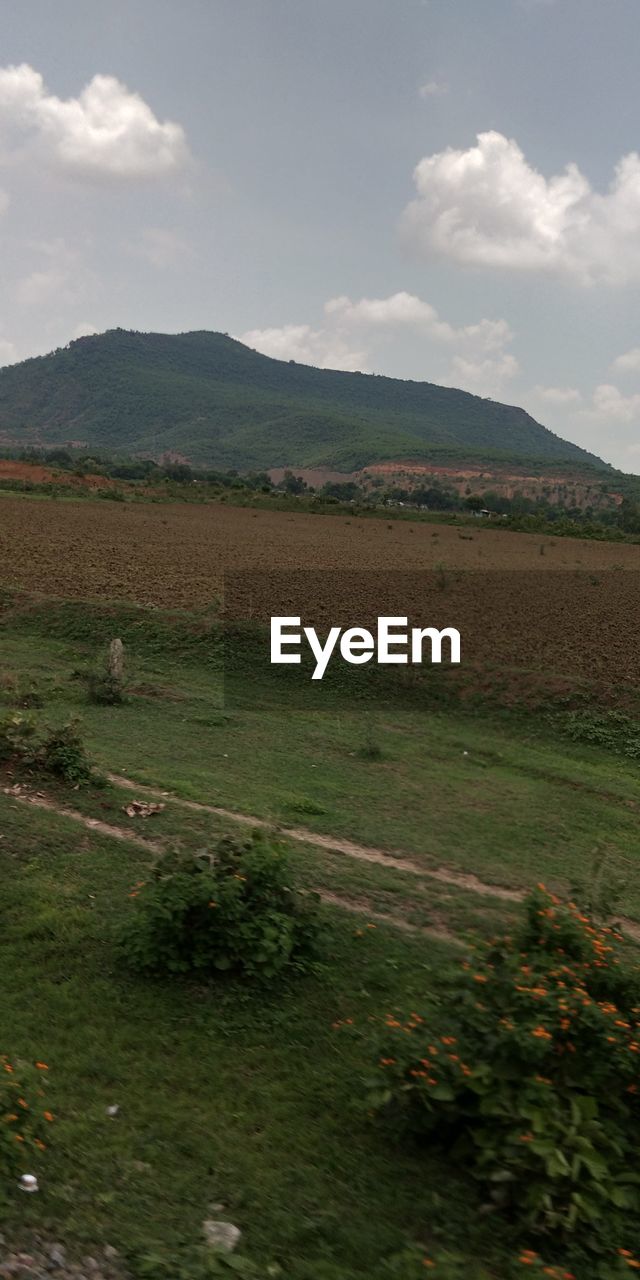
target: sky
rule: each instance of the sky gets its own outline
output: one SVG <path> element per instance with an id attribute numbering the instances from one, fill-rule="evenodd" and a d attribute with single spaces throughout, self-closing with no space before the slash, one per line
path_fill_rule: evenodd
<path id="1" fill-rule="evenodd" d="M 627 471 L 640 472 L 640 3 L 636 0 L 108 0 L 0 0 L 0 365 L 47 352 L 81 335 L 117 326 L 150 331 L 221 330 L 276 358 L 442 383 L 522 406 L 548 427 Z"/>

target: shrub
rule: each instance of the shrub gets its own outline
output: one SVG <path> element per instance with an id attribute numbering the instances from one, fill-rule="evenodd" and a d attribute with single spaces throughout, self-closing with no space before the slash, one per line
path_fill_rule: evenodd
<path id="1" fill-rule="evenodd" d="M 640 994 L 638 975 L 620 960 L 618 936 L 610 929 L 598 929 L 572 902 L 564 906 L 541 886 L 527 901 L 524 921 L 515 934 L 477 948 L 473 964 L 466 960 L 453 989 L 432 1021 L 412 1012 L 405 1020 L 390 1016 L 385 1020 L 388 1036 L 379 1053 L 375 1077 L 371 1081 L 370 1104 L 416 1137 L 443 1145 L 451 1161 L 461 1165 L 483 1184 L 491 1207 L 508 1215 L 535 1242 L 554 1241 L 549 1247 L 564 1250 L 568 1258 L 613 1257 L 632 1240 L 634 1215 L 640 1203 L 640 1176 L 633 1171 L 640 1134 Z M 610 1269 L 589 1274 L 618 1275 L 617 1262 Z"/>
<path id="2" fill-rule="evenodd" d="M 136 886 L 130 895 L 135 905 L 134 919 L 125 928 L 122 940 L 123 951 L 132 967 L 153 972 L 185 973 L 194 971 L 208 974 L 225 971 L 251 976 L 275 977 L 289 966 L 305 968 L 313 956 L 317 927 L 313 903 L 291 888 L 288 861 L 282 849 L 259 833 L 246 840 L 222 839 L 213 851 L 190 855 L 171 853 L 157 862 L 149 880 Z"/>
<path id="3" fill-rule="evenodd" d="M 115 676 L 108 672 L 89 671 L 86 678 L 88 701 L 97 705 L 120 705 L 124 700 L 123 682 Z"/>
<path id="4" fill-rule="evenodd" d="M 32 717 L 16 711 L 5 718 L 0 724 L 0 762 L 30 762 L 35 751 L 36 731 L 36 725 Z"/>
<path id="5" fill-rule="evenodd" d="M 596 746 L 631 759 L 640 759 L 640 724 L 622 711 L 616 710 L 593 711 L 589 710 L 575 710 L 568 713 L 561 722 L 565 733 L 572 741 Z"/>
<path id="6" fill-rule="evenodd" d="M 69 721 L 61 727 L 47 730 L 45 736 L 38 747 L 34 763 L 44 771 L 55 775 L 70 785 L 77 785 L 90 780 L 92 768 L 87 756 L 81 739 L 76 721 Z"/>
<path id="7" fill-rule="evenodd" d="M 0 1201 L 4 1198 L 10 1186 L 22 1173 L 31 1171 L 34 1159 L 45 1149 L 48 1126 L 53 1120 L 51 1113 L 44 1108 L 44 1083 L 47 1066 L 41 1063 L 31 1068 L 20 1067 L 9 1059 L 6 1054 L 0 1054 Z"/>
<path id="8" fill-rule="evenodd" d="M 77 722 L 72 720 L 56 728 L 47 727 L 39 733 L 37 724 L 31 716 L 15 712 L 0 723 L 0 761 L 55 775 L 71 786 L 88 781 L 92 776 L 92 768 L 87 756 L 80 736 Z"/>

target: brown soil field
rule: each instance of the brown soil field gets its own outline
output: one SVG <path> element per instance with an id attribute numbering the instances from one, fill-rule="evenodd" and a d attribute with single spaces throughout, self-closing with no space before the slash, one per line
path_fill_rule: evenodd
<path id="1" fill-rule="evenodd" d="M 273 613 L 301 613 L 305 622 L 364 626 L 381 613 L 408 615 L 413 623 L 458 627 L 463 638 L 463 657 L 495 671 L 514 667 L 548 673 L 574 681 L 640 686 L 640 546 L 551 538 L 497 530 L 378 519 L 264 511 L 222 505 L 166 505 L 34 500 L 0 496 L 0 586 L 58 597 L 127 602 L 176 609 L 207 609 L 224 593 L 229 616 L 262 619 Z"/>
<path id="2" fill-rule="evenodd" d="M 84 476 L 77 476 L 71 473 L 52 469 L 36 463 L 27 463 L 9 459 L 0 459 L 0 479 L 21 480 L 35 484 L 62 483 L 80 488 L 96 489 L 114 487 L 114 481 L 101 475 L 88 474 Z"/>

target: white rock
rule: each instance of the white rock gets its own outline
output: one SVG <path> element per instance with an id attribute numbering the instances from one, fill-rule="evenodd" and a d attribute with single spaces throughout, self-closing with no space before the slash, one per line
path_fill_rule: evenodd
<path id="1" fill-rule="evenodd" d="M 22 1190 L 29 1193 L 33 1193 L 39 1190 L 38 1182 L 36 1176 L 31 1174 L 23 1174 L 20 1179 L 19 1185 Z"/>
<path id="2" fill-rule="evenodd" d="M 241 1238 L 241 1232 L 239 1228 L 230 1222 L 210 1220 L 206 1220 L 203 1224 L 203 1229 L 207 1244 L 224 1252 L 231 1252 L 235 1249 Z"/>

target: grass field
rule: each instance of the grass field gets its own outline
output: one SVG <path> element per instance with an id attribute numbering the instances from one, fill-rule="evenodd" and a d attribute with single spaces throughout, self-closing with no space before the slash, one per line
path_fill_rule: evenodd
<path id="1" fill-rule="evenodd" d="M 325 712 L 298 711 L 257 696 L 255 708 L 225 706 L 220 668 L 211 656 L 199 611 L 187 618 L 125 603 L 97 604 L 100 595 L 159 606 L 163 569 L 134 535 L 125 543 L 119 521 L 152 520 L 176 566 L 184 554 L 194 566 L 172 604 L 192 604 L 208 573 L 190 543 L 192 510 L 163 532 L 168 509 L 109 510 L 94 541 L 73 506 L 62 537 L 60 504 L 0 501 L 5 599 L 0 621 L 0 698 L 7 713 L 35 701 L 34 718 L 56 724 L 79 714 L 88 751 L 101 773 L 129 780 L 76 790 L 3 772 L 0 790 L 2 967 L 0 1026 L 14 1056 L 50 1063 L 52 1109 L 58 1117 L 43 1167 L 40 1197 L 13 1196 L 6 1212 L 6 1233 L 19 1241 L 33 1228 L 78 1249 L 115 1245 L 135 1275 L 147 1252 L 178 1258 L 194 1244 L 213 1203 L 242 1228 L 246 1253 L 263 1263 L 278 1262 L 290 1280 L 363 1280 L 411 1240 L 433 1249 L 461 1247 L 496 1280 L 509 1275 L 515 1251 L 509 1227 L 469 1216 L 470 1186 L 450 1177 L 434 1157 L 390 1143 L 362 1108 L 362 1083 L 370 1064 L 369 1018 L 395 1007 L 427 1009 L 437 1002 L 442 979 L 474 940 L 513 922 L 520 894 L 540 880 L 624 918 L 630 939 L 640 918 L 637 762 L 607 751 L 570 742 L 557 731 L 551 712 L 529 716 L 490 704 L 332 706 Z M 117 957 L 114 934 L 128 907 L 127 892 L 165 847 L 202 848 L 222 834 L 246 829 L 249 819 L 280 829 L 302 887 L 319 891 L 330 942 L 321 971 L 255 994 L 240 983 L 159 982 L 130 977 Z M 96 664 L 113 633 L 126 639 L 128 696 L 123 706 L 92 706 L 77 670 Z M 123 809 L 146 785 L 164 793 L 162 813 L 146 820 L 129 818 Z M 283 536 L 282 555 L 304 557 L 312 534 L 298 520 Z M 260 557 L 270 553 L 250 511 L 221 516 L 245 520 L 241 540 Z M 346 561 L 348 551 L 318 517 L 305 519 Z M 47 580 L 47 531 L 59 558 L 54 581 Z M 367 1035 L 335 1032 L 333 1022 L 352 1017 Z M 636 549 L 588 546 L 594 556 L 634 554 Z M 19 534 L 25 559 L 6 555 Z M 569 557 L 588 554 L 579 544 L 565 544 Z M 387 532 L 368 521 L 373 543 Z M 18 530 L 13 522 L 17 508 L 28 514 Z"/>

